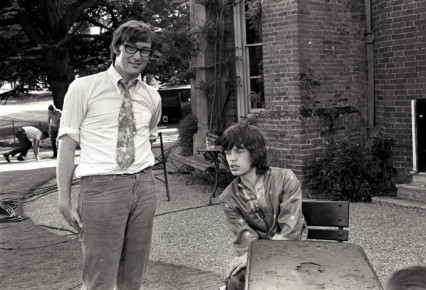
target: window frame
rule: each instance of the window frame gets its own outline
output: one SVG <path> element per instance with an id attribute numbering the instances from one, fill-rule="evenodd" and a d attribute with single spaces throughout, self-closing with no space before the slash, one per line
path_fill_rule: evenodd
<path id="1" fill-rule="evenodd" d="M 252 47 L 261 46 L 263 51 L 263 42 L 247 44 L 245 7 L 246 1 L 244 0 L 236 4 L 233 9 L 234 17 L 235 50 L 236 62 L 235 60 L 237 81 L 237 107 L 238 119 L 249 116 L 254 113 L 266 110 L 263 108 L 252 108 L 250 97 L 250 80 L 262 78 L 264 77 L 262 75 L 250 76 L 250 66 L 249 49 Z"/>

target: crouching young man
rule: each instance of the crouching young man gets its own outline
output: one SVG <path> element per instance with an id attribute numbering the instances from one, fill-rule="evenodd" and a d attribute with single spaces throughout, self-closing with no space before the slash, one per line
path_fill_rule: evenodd
<path id="1" fill-rule="evenodd" d="M 295 240 L 306 239 L 307 235 L 306 223 L 302 213 L 302 196 L 300 182 L 290 169 L 277 168 L 268 166 L 265 140 L 258 128 L 250 125 L 237 124 L 229 127 L 217 141 L 217 145 L 221 145 L 231 173 L 236 177 L 220 196 L 220 200 L 230 228 L 234 237 L 233 244 L 238 256 L 232 260 L 226 274 L 226 289 L 230 290 L 237 289 L 244 289 L 245 269 L 247 265 L 247 253 L 250 242 L 261 239 L 278 240 Z"/>

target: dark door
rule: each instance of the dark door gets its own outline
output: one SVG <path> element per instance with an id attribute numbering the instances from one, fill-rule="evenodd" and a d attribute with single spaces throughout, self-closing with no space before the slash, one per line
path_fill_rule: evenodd
<path id="1" fill-rule="evenodd" d="M 416 132 L 417 142 L 418 168 L 419 171 L 426 171 L 426 100 L 422 99 L 417 100 L 416 107 L 416 116 L 417 128 Z"/>

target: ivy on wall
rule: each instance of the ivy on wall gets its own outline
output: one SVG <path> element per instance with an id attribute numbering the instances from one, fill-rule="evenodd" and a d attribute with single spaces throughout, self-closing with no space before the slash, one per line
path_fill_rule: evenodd
<path id="1" fill-rule="evenodd" d="M 215 133 L 224 131 L 224 118 L 226 106 L 234 93 L 236 88 L 235 65 L 235 46 L 225 45 L 230 42 L 225 41 L 233 35 L 226 24 L 225 17 L 226 12 L 235 5 L 235 1 L 211 0 L 198 0 L 197 3 L 205 6 L 207 18 L 205 24 L 201 29 L 201 36 L 206 39 L 210 47 L 214 49 L 212 62 L 207 64 L 203 69 L 211 71 L 214 78 L 213 82 L 203 81 L 196 87 L 209 99 L 210 106 L 209 110 L 209 126 L 208 130 Z"/>
<path id="2" fill-rule="evenodd" d="M 341 116 L 350 114 L 359 113 L 359 111 L 356 107 L 350 106 L 345 106 L 337 107 L 339 106 L 325 107 L 316 107 L 321 103 L 316 100 L 316 94 L 315 89 L 321 86 L 321 77 L 315 73 L 315 71 L 310 66 L 306 66 L 299 74 L 299 86 L 301 95 L 302 105 L 299 114 L 304 119 L 308 118 L 317 117 L 326 121 L 328 126 L 327 134 L 334 135 L 339 128 L 335 128 L 336 120 Z"/>
<path id="3" fill-rule="evenodd" d="M 212 55 L 214 56 L 213 60 L 201 69 L 210 70 L 214 78 L 213 82 L 202 83 L 196 87 L 209 99 L 210 106 L 209 111 L 209 131 L 217 133 L 224 131 L 226 109 L 230 99 L 236 94 L 236 87 L 240 85 L 235 72 L 235 62 L 236 52 L 234 44 L 233 24 L 229 20 L 233 7 L 244 0 L 197 0 L 196 3 L 205 6 L 207 18 L 205 24 L 200 30 L 201 36 L 208 41 L 209 49 L 214 49 Z M 261 36 L 261 9 L 262 5 L 261 0 L 245 0 L 246 7 L 246 16 L 249 29 L 258 29 Z M 250 96 L 252 100 L 258 102 L 262 97 L 254 94 Z"/>

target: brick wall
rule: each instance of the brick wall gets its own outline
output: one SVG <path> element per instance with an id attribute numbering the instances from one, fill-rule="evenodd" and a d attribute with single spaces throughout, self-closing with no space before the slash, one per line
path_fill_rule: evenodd
<path id="1" fill-rule="evenodd" d="M 300 115 L 303 103 L 303 92 L 299 87 L 299 73 L 310 67 L 321 80 L 321 85 L 312 89 L 313 97 L 310 104 L 314 108 L 353 108 L 359 112 L 343 113 L 334 123 L 335 137 L 346 136 L 359 139 L 365 135 L 367 73 L 364 37 L 364 7 L 363 0 L 343 0 L 336 1 L 302 0 L 272 1 L 264 0 L 263 5 L 263 23 L 265 102 L 266 109 L 259 117 L 259 123 L 265 133 L 268 143 L 271 165 L 292 168 L 305 185 L 309 184 L 311 166 L 315 156 L 324 146 L 324 142 L 328 137 L 329 122 L 318 116 L 309 117 Z"/>
<path id="2" fill-rule="evenodd" d="M 366 118 L 367 72 L 367 65 L 365 43 L 365 15 L 364 0 L 327 1 L 309 0 L 300 1 L 299 17 L 300 21 L 299 30 L 300 67 L 309 66 L 321 77 L 321 84 L 316 93 L 317 107 L 346 106 L 352 106 L 358 109 L 363 117 Z"/>
<path id="3" fill-rule="evenodd" d="M 384 136 L 395 139 L 394 166 L 403 174 L 407 174 L 412 167 L 412 143 L 411 120 L 411 99 L 426 98 L 426 0 L 372 0 L 373 14 L 374 48 L 376 110 L 376 123 L 378 129 Z"/>
<path id="4" fill-rule="evenodd" d="M 299 71 L 298 28 L 298 0 L 272 1 L 265 0 L 262 5 L 262 22 L 263 56 L 265 99 L 265 111 L 258 116 L 258 122 L 264 133 L 268 146 L 269 161 L 272 166 L 292 168 L 299 177 L 303 173 L 303 163 L 300 158 L 295 157 L 299 154 L 295 148 L 300 142 L 300 123 L 298 119 L 298 113 L 300 106 L 300 94 L 297 77 Z"/>

